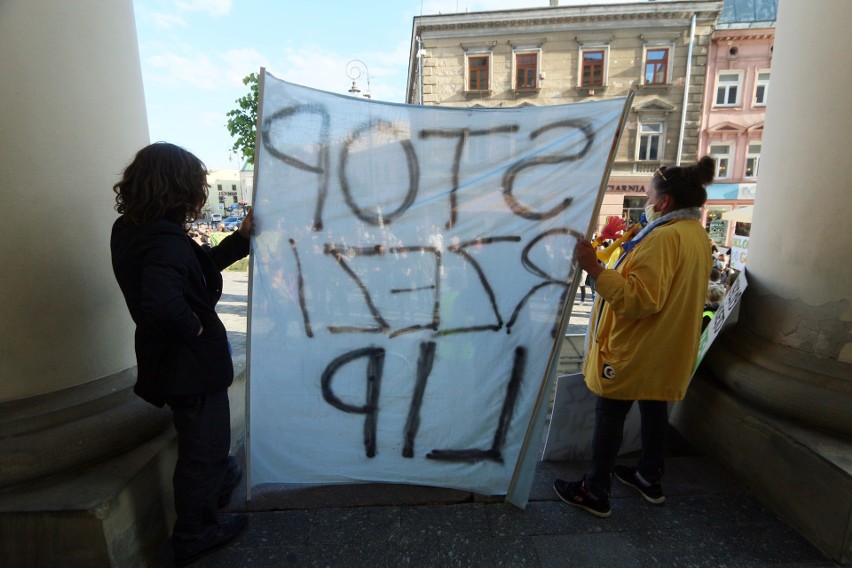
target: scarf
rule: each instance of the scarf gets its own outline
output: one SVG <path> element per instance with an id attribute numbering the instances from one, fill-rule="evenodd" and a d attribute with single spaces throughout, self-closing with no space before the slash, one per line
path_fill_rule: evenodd
<path id="1" fill-rule="evenodd" d="M 644 227 L 639 233 L 628 242 L 621 245 L 625 252 L 617 262 L 615 268 L 619 266 L 631 251 L 651 232 L 658 227 L 669 222 L 677 220 L 692 219 L 698 220 L 701 216 L 701 208 L 697 207 L 678 209 L 670 212 Z"/>

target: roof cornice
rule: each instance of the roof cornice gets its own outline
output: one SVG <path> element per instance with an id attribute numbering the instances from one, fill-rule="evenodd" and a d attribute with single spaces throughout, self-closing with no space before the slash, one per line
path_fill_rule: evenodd
<path id="1" fill-rule="evenodd" d="M 689 21 L 694 13 L 698 19 L 716 19 L 721 12 L 724 2 L 716 0 L 700 0 L 694 1 L 652 2 L 640 3 L 573 6 L 561 6 L 453 14 L 427 15 L 414 17 L 414 29 L 422 31 L 434 32 L 478 28 L 499 28 L 514 29 L 527 27 L 593 25 L 597 23 L 617 23 L 621 25 L 632 21 L 636 27 L 644 26 L 648 22 L 656 22 L 667 20 Z"/>
<path id="2" fill-rule="evenodd" d="M 763 28 L 743 29 L 716 29 L 711 35 L 711 41 L 761 40 L 773 38 L 775 34 L 775 28 L 764 27 Z"/>

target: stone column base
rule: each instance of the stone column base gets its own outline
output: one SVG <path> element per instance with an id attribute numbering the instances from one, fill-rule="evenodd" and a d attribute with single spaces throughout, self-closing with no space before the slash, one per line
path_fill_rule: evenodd
<path id="1" fill-rule="evenodd" d="M 58 478 L 47 478 L 36 483 L 4 489 L 0 496 L 0 555 L 8 566 L 60 566 L 96 567 L 143 566 L 152 557 L 168 536 L 175 519 L 171 479 L 176 459 L 176 439 L 173 431 L 166 431 L 155 438 L 120 456 L 109 459 L 74 473 L 67 473 Z"/>
<path id="2" fill-rule="evenodd" d="M 0 489 L 0 557 L 4 566 L 38 566 L 111 567 L 145 566 L 162 548 L 171 531 L 175 519 L 172 478 L 177 455 L 177 441 L 173 428 L 169 427 L 130 450 L 113 457 L 82 464 L 73 469 Z M 243 444 L 245 435 L 245 364 L 235 361 L 235 372 L 240 373 L 229 391 L 232 427 L 232 448 Z M 51 431 L 63 437 L 61 424 Z M 34 463 L 49 461 L 49 456 L 40 456 Z M 89 443 L 97 445 L 97 438 L 89 437 Z"/>
<path id="3" fill-rule="evenodd" d="M 751 490 L 795 529 L 835 562 L 846 564 L 852 563 L 852 440 L 803 427 L 798 423 L 771 415 L 738 397 L 702 367 L 696 374 L 684 401 L 675 406 L 670 419 L 673 426 L 688 440 L 717 459 L 746 483 Z"/>

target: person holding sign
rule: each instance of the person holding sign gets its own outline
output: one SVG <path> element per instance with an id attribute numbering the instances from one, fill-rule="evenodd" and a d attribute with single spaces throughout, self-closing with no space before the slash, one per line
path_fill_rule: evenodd
<path id="1" fill-rule="evenodd" d="M 648 225 L 622 247 L 626 250 L 612 270 L 598 265 L 595 248 L 586 240 L 579 240 L 574 251 L 580 267 L 596 280 L 597 300 L 591 315 L 583 373 L 587 387 L 597 395 L 591 461 L 583 479 L 571 482 L 556 478 L 553 489 L 565 503 L 581 508 L 598 517 L 611 516 L 609 497 L 612 473 L 620 481 L 638 491 L 646 501 L 663 504 L 666 498 L 661 487 L 668 421 L 667 402 L 683 400 L 695 364 L 700 336 L 700 324 L 712 259 L 707 255 L 707 235 L 700 221 L 701 209 L 707 197 L 706 186 L 713 180 L 714 160 L 706 155 L 695 166 L 662 168 L 655 172 L 649 188 L 646 209 Z M 641 415 L 642 452 L 637 466 L 629 467 L 615 464 L 622 439 L 625 418 L 634 401 L 638 401 Z"/>
<path id="2" fill-rule="evenodd" d="M 233 380 L 233 366 L 225 328 L 214 310 L 224 285 L 220 271 L 248 254 L 252 217 L 250 212 L 239 229 L 215 247 L 201 246 L 188 235 L 188 226 L 197 218 L 207 198 L 206 166 L 194 155 L 175 145 L 159 142 L 141 149 L 113 189 L 116 194 L 116 211 L 121 215 L 114 223 L 110 242 L 114 273 L 136 326 L 135 345 L 138 367 L 134 393 L 153 405 L 171 407 L 178 443 L 178 454 L 173 479 L 175 505 L 177 516 L 172 537 L 176 565 L 189 563 L 231 540 L 244 528 L 248 519 L 243 514 L 221 519 L 217 510 L 227 503 L 243 472 L 230 455 L 230 411 L 227 390 Z"/>

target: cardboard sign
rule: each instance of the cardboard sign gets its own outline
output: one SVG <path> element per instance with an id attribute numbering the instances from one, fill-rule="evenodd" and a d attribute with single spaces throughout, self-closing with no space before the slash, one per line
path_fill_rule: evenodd
<path id="1" fill-rule="evenodd" d="M 710 323 L 703 331 L 700 339 L 698 356 L 695 368 L 696 370 L 712 344 L 712 343 L 724 327 L 726 322 L 734 312 L 748 284 L 745 271 L 742 271 L 737 277 L 731 287 L 726 294 L 721 306 L 717 310 L 713 318 Z"/>
<path id="2" fill-rule="evenodd" d="M 542 457 L 543 461 L 579 461 L 591 459 L 592 442 L 595 422 L 595 403 L 597 396 L 586 386 L 582 372 L 558 377 L 550 423 Z M 638 404 L 634 404 L 625 418 L 624 435 L 619 455 L 629 453 L 641 448 L 641 438 L 640 417 Z"/>

